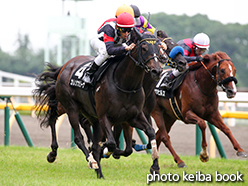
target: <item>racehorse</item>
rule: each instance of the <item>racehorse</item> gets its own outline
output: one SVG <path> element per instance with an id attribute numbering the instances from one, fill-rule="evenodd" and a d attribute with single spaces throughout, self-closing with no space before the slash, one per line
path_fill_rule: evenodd
<path id="1" fill-rule="evenodd" d="M 165 43 L 167 46 L 166 54 L 169 56 L 169 60 L 167 64 L 168 65 L 178 69 L 180 71 L 184 71 L 186 68 L 186 64 L 187 62 L 184 57 L 183 58 L 184 53 L 183 49 L 174 42 L 172 38 L 167 35 L 166 32 L 162 31 L 163 30 L 158 30 L 157 32 L 157 36 L 160 41 Z M 155 106 L 156 100 L 156 96 L 154 92 L 155 84 L 156 86 L 156 81 L 154 81 L 149 73 L 147 73 L 144 78 L 143 85 L 143 86 L 145 93 L 145 102 L 143 110 L 146 117 L 150 124 L 151 124 L 151 120 L 150 115 Z M 124 151 L 120 150 L 121 149 L 116 149 L 113 154 L 113 157 L 118 158 L 120 157 L 118 156 L 129 156 L 132 152 L 132 136 L 133 128 L 131 127 L 126 123 L 125 123 L 121 125 L 123 126 L 118 125 L 114 127 L 114 132 L 115 138 L 118 146 L 119 148 L 119 139 L 122 129 L 123 129 L 124 138 L 126 143 L 126 147 Z M 148 148 L 150 148 L 149 145 Z"/>
<path id="2" fill-rule="evenodd" d="M 88 91 L 75 87 L 69 86 L 70 78 L 74 72 L 78 74 L 82 72 L 76 71 L 81 64 L 92 60 L 92 57 L 86 56 L 78 56 L 68 61 L 64 66 L 56 68 L 50 65 L 50 70 L 39 75 L 37 79 L 37 84 L 38 88 L 33 92 L 38 106 L 36 110 L 41 111 L 46 104 L 48 105 L 48 110 L 42 123 L 48 125 L 53 125 L 58 117 L 58 102 L 62 105 L 68 115 L 70 123 L 74 131 L 74 140 L 77 145 L 85 154 L 87 159 L 93 168 L 95 168 L 98 178 L 102 178 L 103 176 L 100 164 L 100 150 L 99 142 L 105 133 L 107 140 L 106 145 L 111 152 L 115 151 L 116 145 L 112 132 L 111 127 L 126 122 L 131 126 L 138 128 L 144 131 L 148 137 L 152 147 L 152 159 L 158 161 L 158 155 L 154 129 L 151 126 L 146 119 L 142 110 L 145 98 L 142 83 L 144 78 L 145 72 L 149 72 L 154 80 L 158 80 L 162 70 L 159 63 L 159 48 L 155 36 L 148 34 L 141 34 L 135 29 L 132 30 L 130 42 L 134 42 L 136 46 L 133 50 L 126 55 L 124 59 L 117 63 L 111 62 L 107 71 L 105 71 L 99 81 L 95 84 L 94 94 L 95 108 L 91 103 L 90 96 Z M 93 156 L 84 151 L 85 149 L 83 138 L 79 126 L 79 117 L 81 114 L 89 120 L 93 125 L 93 147 L 92 145 Z M 159 170 L 158 163 L 157 167 L 153 167 L 153 170 Z M 46 85 L 50 83 L 48 90 Z M 37 115 L 41 115 L 41 112 Z"/>
<path id="3" fill-rule="evenodd" d="M 206 54 L 203 58 L 203 62 L 192 65 L 186 75 L 185 78 L 179 87 L 174 90 L 173 95 L 179 108 L 172 108 L 171 99 L 157 95 L 156 98 L 156 104 L 155 108 L 150 115 L 154 118 L 159 130 L 156 132 L 156 137 L 158 148 L 162 141 L 170 151 L 179 167 L 187 166 L 185 164 L 176 153 L 173 148 L 168 134 L 172 126 L 178 118 L 187 124 L 196 124 L 200 127 L 202 134 L 202 151 L 200 154 L 201 161 L 205 162 L 209 159 L 207 151 L 206 135 L 205 134 L 206 125 L 205 120 L 212 124 L 225 133 L 230 140 L 234 148 L 237 152 L 237 155 L 243 157 L 248 157 L 244 151 L 240 146 L 232 134 L 229 128 L 225 125 L 218 109 L 218 101 L 219 103 L 217 86 L 220 86 L 226 93 L 227 98 L 233 98 L 236 94 L 237 91 L 235 83 L 237 83 L 237 79 L 235 77 L 236 70 L 234 65 L 229 56 L 225 53 L 220 51 L 210 55 Z"/>

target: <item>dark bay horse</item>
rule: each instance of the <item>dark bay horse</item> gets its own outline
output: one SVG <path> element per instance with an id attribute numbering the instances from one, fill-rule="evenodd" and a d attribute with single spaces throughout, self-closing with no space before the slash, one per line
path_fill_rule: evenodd
<path id="1" fill-rule="evenodd" d="M 237 155 L 243 157 L 248 157 L 235 139 L 230 130 L 224 123 L 218 109 L 218 105 L 219 101 L 217 93 L 217 84 L 225 91 L 228 98 L 233 98 L 237 91 L 235 83 L 237 83 L 235 76 L 236 70 L 229 56 L 223 52 L 217 52 L 211 55 L 205 54 L 202 63 L 197 63 L 193 66 L 189 67 L 193 69 L 188 71 L 182 84 L 175 90 L 174 95 L 177 102 L 182 119 L 183 122 L 187 124 L 196 124 L 200 127 L 202 134 L 202 151 L 200 155 L 200 158 L 202 162 L 208 161 L 207 145 L 205 132 L 206 126 L 205 120 L 212 124 L 225 133 L 232 143 L 234 148 L 237 152 Z M 179 118 L 174 113 L 174 111 L 171 106 L 169 99 L 161 96 L 156 96 L 156 105 L 150 116 L 154 118 L 159 129 L 156 134 L 156 137 L 158 148 L 162 141 L 170 151 L 179 167 L 184 167 L 185 164 L 176 153 L 171 144 L 169 135 L 168 134 L 173 124 Z"/>
<path id="2" fill-rule="evenodd" d="M 180 71 L 182 71 L 186 69 L 186 64 L 187 62 L 183 56 L 183 49 L 176 44 L 171 37 L 168 36 L 165 31 L 159 30 L 157 32 L 157 36 L 160 41 L 165 43 L 167 46 L 166 54 L 169 56 L 169 61 L 166 65 L 172 66 Z M 156 96 L 154 92 L 154 88 L 155 88 L 157 82 L 152 79 L 151 74 L 147 73 L 144 78 L 143 85 L 144 90 L 145 94 L 145 102 L 143 110 L 146 117 L 150 124 L 151 124 L 151 120 L 150 115 L 155 106 L 156 102 Z M 129 156 L 132 152 L 132 136 L 133 128 L 131 127 L 126 123 L 125 122 L 122 126 L 122 127 L 119 125 L 114 127 L 114 131 L 115 137 L 117 144 L 118 144 L 121 131 L 123 128 L 123 132 L 126 144 L 126 147 L 124 151 L 118 149 L 113 153 L 113 157 L 118 158 L 120 157 L 118 156 Z"/>
<path id="3" fill-rule="evenodd" d="M 74 131 L 75 136 L 74 140 L 77 145 L 86 155 L 88 161 L 93 164 L 97 161 L 97 165 L 93 165 L 96 169 L 98 179 L 103 177 L 100 164 L 100 149 L 99 142 L 105 134 L 107 139 L 106 145 L 110 151 L 114 152 L 116 145 L 112 132 L 111 127 L 123 123 L 127 122 L 130 126 L 138 128 L 144 131 L 148 137 L 152 147 L 152 156 L 153 160 L 158 160 L 158 155 L 154 129 L 150 125 L 145 117 L 142 109 L 144 104 L 145 98 L 144 91 L 142 85 L 145 74 L 145 72 L 149 72 L 154 80 L 158 80 L 162 70 L 159 63 L 159 48 L 155 36 L 147 34 L 141 34 L 134 29 L 131 41 L 135 43 L 136 47 L 120 62 L 116 63 L 112 63 L 96 85 L 94 90 L 95 110 L 90 101 L 88 91 L 69 86 L 70 77 L 80 64 L 90 61 L 93 57 L 82 56 L 78 56 L 70 60 L 63 66 L 57 69 L 53 67 L 47 72 L 42 73 L 38 78 L 37 88 L 34 95 L 39 111 L 47 104 L 49 108 L 42 123 L 48 125 L 53 125 L 59 115 L 57 111 L 59 102 L 63 106 L 69 118 L 70 123 Z M 93 156 L 84 152 L 84 144 L 82 135 L 79 126 L 79 117 L 81 114 L 89 120 L 93 125 L 93 147 L 92 145 Z M 46 85 L 50 83 L 49 87 L 47 90 Z M 158 164 L 154 169 L 159 169 Z"/>

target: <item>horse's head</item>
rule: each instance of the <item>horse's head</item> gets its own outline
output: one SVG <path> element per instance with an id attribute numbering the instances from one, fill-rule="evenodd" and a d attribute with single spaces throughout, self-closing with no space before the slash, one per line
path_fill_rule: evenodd
<path id="1" fill-rule="evenodd" d="M 236 86 L 237 80 L 235 77 L 236 71 L 236 69 L 233 63 L 230 58 L 226 53 L 222 52 L 216 52 L 216 53 L 212 55 L 212 57 L 215 61 L 215 65 L 212 67 L 211 68 L 211 72 L 214 76 L 215 74 L 215 80 L 218 86 L 219 85 L 226 93 L 228 98 L 232 98 L 236 96 L 237 90 Z M 206 58 L 204 55 L 204 60 L 206 60 Z"/>
<path id="2" fill-rule="evenodd" d="M 154 80 L 158 80 L 162 71 L 162 69 L 159 62 L 159 50 L 157 38 L 154 35 L 146 33 L 141 34 L 138 30 L 137 28 L 134 28 L 131 34 L 131 39 L 129 40 L 133 42 L 137 45 L 136 46 L 129 54 L 130 58 L 139 66 L 142 68 L 144 68 L 146 72 L 150 72 L 151 76 Z"/>
<path id="3" fill-rule="evenodd" d="M 178 69 L 180 72 L 185 70 L 186 68 L 187 61 L 186 60 L 183 56 L 184 54 L 182 47 L 180 47 L 175 43 L 171 37 L 167 37 L 169 36 L 163 31 L 159 30 L 158 32 L 157 30 L 157 37 L 163 42 L 167 45 L 167 50 L 165 51 L 166 53 L 169 57 L 169 65 L 173 67 Z"/>

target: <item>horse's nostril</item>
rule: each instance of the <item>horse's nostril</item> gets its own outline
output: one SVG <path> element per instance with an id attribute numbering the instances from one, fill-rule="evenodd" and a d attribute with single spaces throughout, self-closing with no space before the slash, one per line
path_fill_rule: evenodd
<path id="1" fill-rule="evenodd" d="M 158 69 L 153 69 L 150 71 L 154 74 L 161 74 L 162 72 L 162 70 L 161 69 L 157 70 Z"/>

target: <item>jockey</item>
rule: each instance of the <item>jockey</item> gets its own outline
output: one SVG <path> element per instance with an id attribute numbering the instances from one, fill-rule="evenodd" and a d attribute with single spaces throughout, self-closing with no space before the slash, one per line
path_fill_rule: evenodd
<path id="1" fill-rule="evenodd" d="M 119 14 L 125 12 L 129 13 L 134 16 L 135 22 L 135 26 L 144 30 L 151 32 L 153 35 L 156 29 L 150 24 L 149 23 L 146 18 L 141 15 L 139 8 L 135 5 L 125 5 L 125 4 L 119 7 L 118 8 L 116 12 L 116 15 L 114 16 L 118 17 Z"/>
<path id="2" fill-rule="evenodd" d="M 98 56 L 94 59 L 93 63 L 88 68 L 85 73 L 85 74 L 82 78 L 83 81 L 87 83 L 91 83 L 92 81 L 92 76 L 96 71 L 98 68 L 106 59 L 115 55 L 122 55 L 126 54 L 126 51 L 132 50 L 135 46 L 134 42 L 128 46 L 127 46 L 126 42 L 129 34 L 134 26 L 134 20 L 133 15 L 130 14 L 126 12 L 123 13 L 119 14 L 120 15 L 116 18 L 110 19 L 104 22 L 98 30 L 97 35 L 97 36 L 91 39 L 90 43 L 93 49 L 97 52 Z"/>
<path id="3" fill-rule="evenodd" d="M 128 5 L 124 4 L 117 8 L 115 17 L 117 18 L 121 13 L 126 12 L 131 14 L 132 15 L 133 15 L 135 22 L 135 27 L 139 28 L 141 32 L 142 30 L 147 31 L 151 33 L 151 34 L 155 34 L 153 33 L 157 30 L 150 24 L 149 24 L 145 17 L 143 17 L 140 13 L 140 12 L 139 8 L 135 5 Z M 160 45 L 163 49 L 163 50 L 167 50 L 167 45 L 163 42 L 159 41 Z"/>
<path id="4" fill-rule="evenodd" d="M 193 61 L 201 62 L 203 60 L 202 55 L 205 51 L 209 49 L 210 45 L 210 40 L 208 36 L 204 33 L 199 33 L 195 35 L 194 38 L 189 38 L 178 41 L 177 44 L 183 48 L 184 50 L 184 56 L 188 63 L 192 62 Z M 180 72 L 176 69 L 174 69 L 171 74 L 170 74 L 164 78 L 164 81 L 160 84 L 161 88 L 166 89 L 170 89 L 172 85 L 172 82 L 180 75 L 185 71 Z"/>

